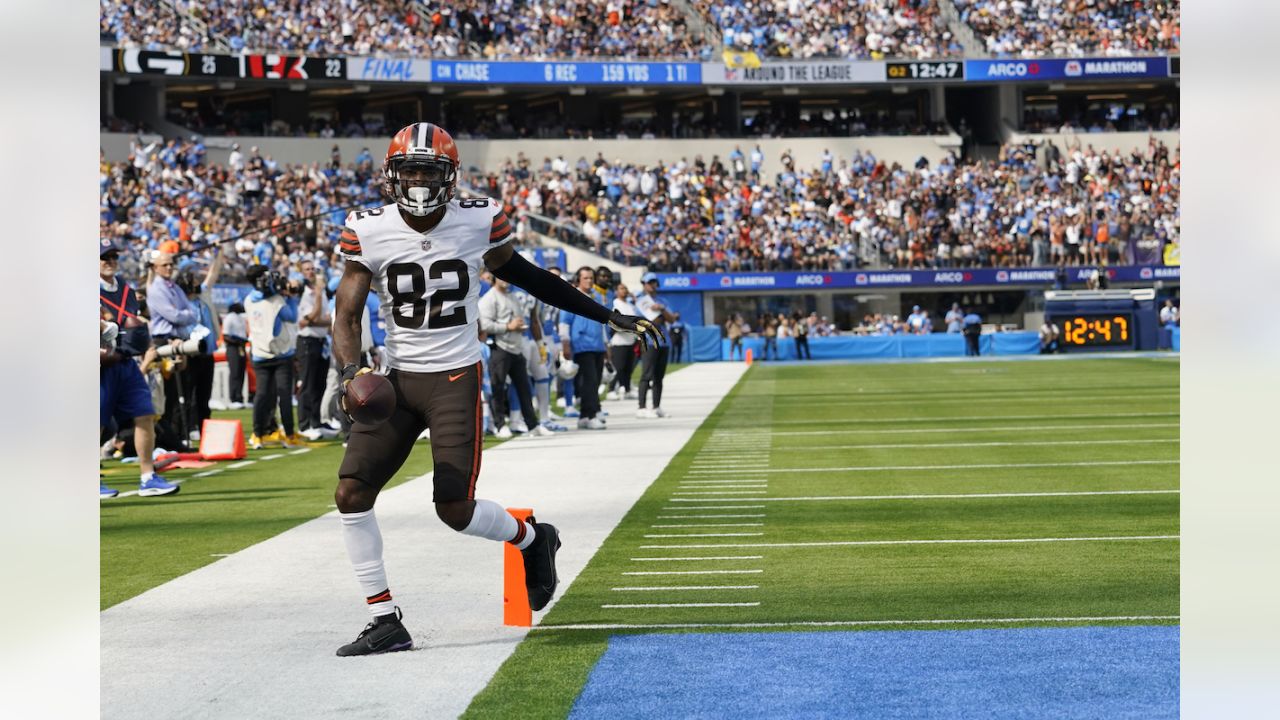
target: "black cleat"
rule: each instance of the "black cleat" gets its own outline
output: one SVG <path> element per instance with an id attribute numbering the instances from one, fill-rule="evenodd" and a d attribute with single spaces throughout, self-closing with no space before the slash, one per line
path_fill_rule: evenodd
<path id="1" fill-rule="evenodd" d="M 538 523 L 529 518 L 536 532 L 534 541 L 522 551 L 524 563 L 529 604 L 534 611 L 542 610 L 552 598 L 558 583 L 555 562 L 555 555 L 561 545 L 558 530 L 550 524 Z"/>
<path id="2" fill-rule="evenodd" d="M 339 648 L 336 654 L 343 657 L 379 654 L 412 649 L 413 643 L 411 637 L 401 622 L 402 614 L 397 606 L 394 614 L 381 616 L 368 624 L 356 640 Z"/>

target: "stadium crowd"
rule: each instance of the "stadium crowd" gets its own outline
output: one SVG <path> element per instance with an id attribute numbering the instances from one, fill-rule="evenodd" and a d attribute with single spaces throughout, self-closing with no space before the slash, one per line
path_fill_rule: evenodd
<path id="1" fill-rule="evenodd" d="M 1178 51 L 1180 47 L 1180 3 L 1160 0 L 953 0 L 962 20 L 977 32 L 989 52 L 1001 57 L 1077 56 L 1088 55 L 1127 56 L 1135 54 Z"/>
<path id="2" fill-rule="evenodd" d="M 693 4 L 701 15 L 722 33 L 724 47 L 779 58 L 797 58 L 836 57 L 848 59 L 878 59 L 886 57 L 934 58 L 957 55 L 963 50 L 941 19 L 935 0 L 865 0 L 856 3 L 837 0 L 694 0 Z"/>
<path id="3" fill-rule="evenodd" d="M 557 57 L 654 57 L 697 58 L 710 56 L 710 48 L 701 47 L 688 32 L 684 15 L 666 0 L 468 0 L 460 4 L 435 0 L 212 0 L 197 3 L 186 0 L 140 6 L 115 0 L 101 0 L 100 33 L 120 46 L 153 49 L 207 50 L 219 44 L 233 51 L 431 57 L 479 57 L 491 59 L 535 59 Z"/>
<path id="4" fill-rule="evenodd" d="M 1076 146 L 1064 155 L 1052 144 L 1004 146 L 997 160 L 957 161 L 949 156 L 935 166 L 922 158 L 912 168 L 885 162 L 866 152 L 838 160 L 828 151 L 818 167 L 802 168 L 784 153 L 781 172 L 770 178 L 759 172 L 763 157 L 756 148 L 749 155 L 738 148 L 725 159 L 717 157 L 639 165 L 580 158 L 573 164 L 561 157 L 536 163 L 523 156 L 507 161 L 496 172 L 472 179 L 477 189 L 556 223 L 554 232 L 615 260 L 663 271 L 843 270 L 869 266 L 922 268 L 1043 266 L 1049 264 L 1130 263 L 1139 241 L 1178 242 L 1180 155 L 1152 139 L 1145 151 L 1114 153 Z"/>

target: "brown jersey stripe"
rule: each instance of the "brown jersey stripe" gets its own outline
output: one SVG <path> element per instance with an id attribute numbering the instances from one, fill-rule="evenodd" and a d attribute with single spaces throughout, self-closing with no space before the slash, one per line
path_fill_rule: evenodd
<path id="1" fill-rule="evenodd" d="M 509 225 L 504 225 L 503 227 L 492 230 L 489 237 L 491 241 L 502 238 L 511 233 L 511 229 Z"/>

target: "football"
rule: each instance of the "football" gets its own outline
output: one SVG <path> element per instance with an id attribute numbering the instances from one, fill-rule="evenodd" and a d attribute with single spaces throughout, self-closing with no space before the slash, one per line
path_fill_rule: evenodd
<path id="1" fill-rule="evenodd" d="M 345 403 L 348 412 L 355 421 L 364 424 L 378 424 L 387 420 L 394 412 L 396 405 L 396 393 L 390 382 L 385 376 L 373 373 L 367 373 L 358 376 L 351 380 L 347 387 Z"/>

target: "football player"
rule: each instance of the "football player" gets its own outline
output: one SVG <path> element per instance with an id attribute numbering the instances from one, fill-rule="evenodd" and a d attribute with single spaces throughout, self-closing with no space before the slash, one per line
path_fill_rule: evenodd
<path id="1" fill-rule="evenodd" d="M 371 287 L 377 291 L 387 332 L 384 363 L 398 402 L 391 419 L 379 424 L 353 424 L 335 492 L 347 550 L 373 619 L 354 641 L 337 649 L 338 656 L 364 655 L 410 649 L 413 642 L 393 601 L 382 558 L 382 538 L 373 512 L 377 495 L 403 464 L 423 429 L 430 429 L 435 506 L 438 517 L 457 532 L 515 545 L 523 553 L 529 603 L 535 611 L 547 606 L 558 584 L 554 559 L 561 542 L 556 527 L 546 523 L 517 521 L 496 502 L 475 497 L 482 447 L 481 353 L 477 323 L 480 272 L 485 269 L 549 304 L 639 336 L 644 343 L 657 345 L 662 333 L 644 318 L 613 312 L 513 252 L 511 224 L 498 201 L 456 196 L 459 156 L 452 137 L 437 125 L 421 121 L 402 128 L 392 139 L 385 158 L 383 191 L 392 204 L 350 213 L 340 238 L 340 250 L 347 259 L 336 297 L 333 350 L 341 366 L 340 393 L 355 376 L 372 371 L 360 365 L 361 312 Z"/>

